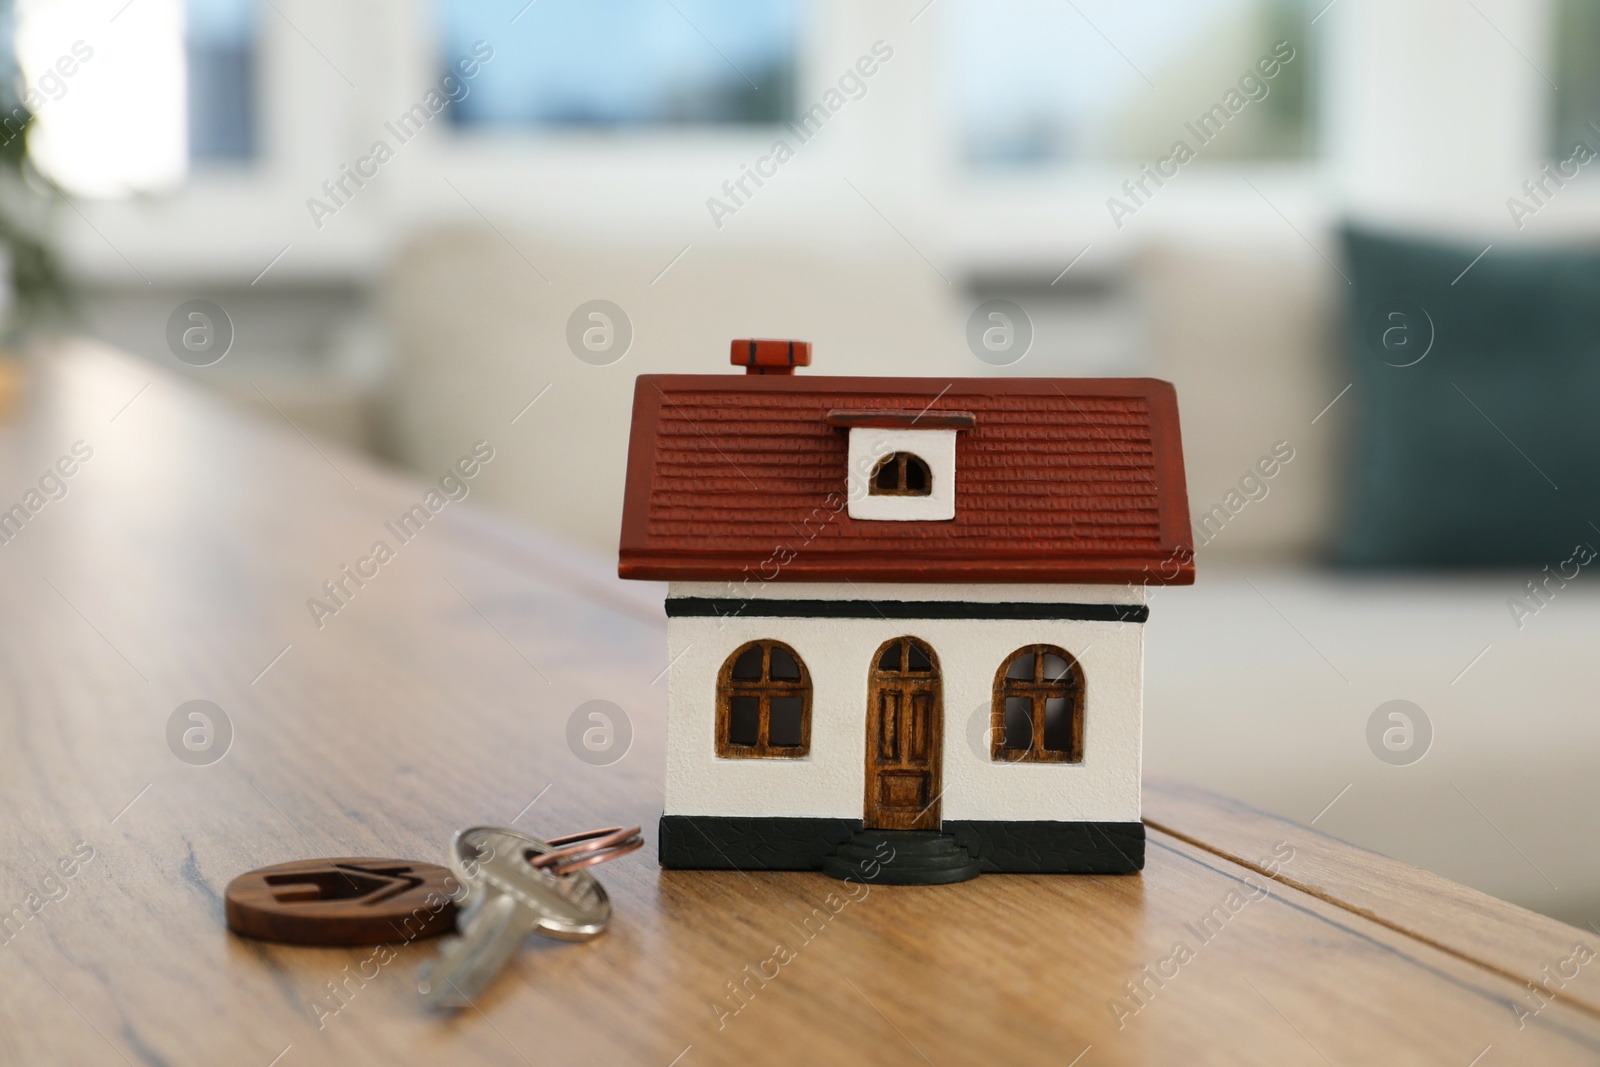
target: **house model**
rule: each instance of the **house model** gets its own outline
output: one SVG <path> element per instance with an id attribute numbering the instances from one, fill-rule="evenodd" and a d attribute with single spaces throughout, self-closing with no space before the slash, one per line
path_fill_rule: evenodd
<path id="1" fill-rule="evenodd" d="M 667 746 L 659 860 L 668 868 L 819 869 L 839 877 L 895 883 L 956 882 L 983 872 L 1130 872 L 1143 868 L 1141 808 L 1142 658 L 1148 587 L 1193 582 L 1193 556 L 1174 388 L 1154 379 L 930 378 L 825 377 L 794 373 L 811 362 L 806 342 L 733 341 L 732 358 L 747 374 L 640 376 L 636 382 L 620 548 L 621 577 L 667 582 Z"/>

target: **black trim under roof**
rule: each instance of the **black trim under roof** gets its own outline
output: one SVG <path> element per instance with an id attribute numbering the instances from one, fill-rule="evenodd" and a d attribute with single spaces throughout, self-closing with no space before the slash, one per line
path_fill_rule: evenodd
<path id="1" fill-rule="evenodd" d="M 800 599 L 668 597 L 665 602 L 667 617 L 752 617 L 873 619 L 1070 620 L 1145 623 L 1150 611 L 1144 604 L 1100 604 L 1064 603 Z"/>

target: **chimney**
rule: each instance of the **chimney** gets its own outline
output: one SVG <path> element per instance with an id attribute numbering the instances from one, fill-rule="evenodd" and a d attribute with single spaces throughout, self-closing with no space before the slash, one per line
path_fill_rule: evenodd
<path id="1" fill-rule="evenodd" d="M 731 363 L 746 368 L 746 374 L 760 374 L 793 375 L 795 367 L 811 365 L 811 343 L 806 341 L 770 339 L 736 339 L 731 342 Z"/>

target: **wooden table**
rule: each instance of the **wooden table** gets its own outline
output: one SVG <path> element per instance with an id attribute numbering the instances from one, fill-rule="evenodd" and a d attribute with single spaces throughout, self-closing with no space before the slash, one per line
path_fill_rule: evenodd
<path id="1" fill-rule="evenodd" d="M 845 887 L 817 873 L 661 872 L 649 849 L 599 869 L 617 904 L 613 929 L 590 945 L 532 942 L 476 1008 L 449 1019 L 425 1011 L 413 985 L 427 942 L 383 951 L 296 948 L 239 940 L 224 930 L 221 891 L 231 877 L 255 866 L 320 855 L 394 855 L 439 860 L 453 829 L 491 821 L 547 834 L 624 821 L 653 826 L 661 805 L 664 644 L 658 589 L 617 582 L 612 566 L 452 502 L 404 545 L 384 525 L 424 497 L 424 483 L 392 475 L 281 423 L 259 424 L 117 354 L 82 346 L 59 350 L 33 372 L 25 405 L 0 430 L 0 508 L 9 508 L 80 440 L 94 453 L 0 550 L 4 624 L 0 626 L 0 906 L 11 914 L 0 945 L 0 1061 L 5 1064 L 622 1063 L 1044 1063 L 1503 1064 L 1600 1062 L 1600 938 L 1178 783 L 1148 785 L 1149 865 L 1140 877 L 989 876 L 951 887 Z M 570 713 L 589 699 L 612 700 L 632 719 L 632 749 L 608 767 L 581 763 L 566 741 Z M 199 698 L 223 708 L 235 732 L 225 758 L 205 766 L 179 761 L 166 736 L 174 709 Z M 385 539 L 396 555 L 319 627 L 306 600 Z M 519 427 L 486 422 L 481 438 L 509 442 Z"/>

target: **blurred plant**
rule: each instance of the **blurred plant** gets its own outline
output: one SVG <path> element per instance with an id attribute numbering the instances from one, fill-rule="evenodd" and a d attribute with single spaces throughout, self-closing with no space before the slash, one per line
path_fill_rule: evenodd
<path id="1" fill-rule="evenodd" d="M 10 294 L 0 329 L 0 345 L 15 346 L 37 330 L 67 320 L 75 308 L 75 294 L 56 253 L 48 241 L 49 222 L 60 191 L 37 172 L 27 154 L 27 141 L 34 119 L 21 100 L 24 94 L 20 64 L 14 50 L 15 26 L 14 0 L 0 0 L 0 120 L 0 230 L 0 244 L 4 247 Z"/>

